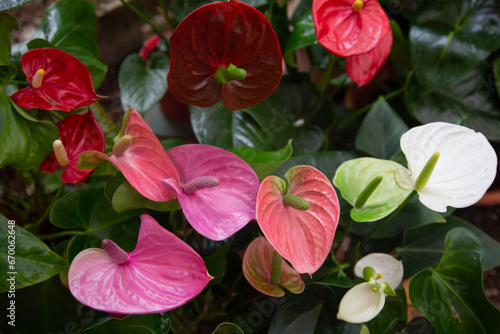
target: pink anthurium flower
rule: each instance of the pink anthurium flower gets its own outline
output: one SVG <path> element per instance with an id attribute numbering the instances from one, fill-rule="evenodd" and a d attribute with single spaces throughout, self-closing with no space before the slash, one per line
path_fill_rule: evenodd
<path id="1" fill-rule="evenodd" d="M 163 312 L 176 308 L 191 300 L 201 292 L 212 278 L 208 273 L 203 259 L 189 246 L 170 232 L 162 227 L 150 215 L 142 214 L 137 246 L 129 253 L 123 250 L 111 240 L 107 239 L 103 240 L 102 245 L 103 249 L 93 248 L 85 249 L 76 256 L 71 264 L 68 275 L 69 288 L 74 297 L 83 304 L 94 309 L 117 314 L 139 314 Z"/>
<path id="2" fill-rule="evenodd" d="M 53 173 L 63 168 L 61 181 L 64 183 L 80 183 L 90 176 L 94 169 L 88 169 L 82 170 L 77 168 L 77 165 L 80 153 L 89 150 L 104 151 L 105 141 L 104 135 L 93 115 L 92 111 L 88 111 L 82 114 L 72 114 L 59 121 L 56 125 L 59 131 L 60 138 L 53 142 L 54 151 L 42 163 L 39 167 L 43 171 L 47 173 Z"/>
<path id="3" fill-rule="evenodd" d="M 390 31 L 389 19 L 381 6 L 377 0 L 314 0 L 312 8 L 313 19 L 318 40 L 326 49 L 337 56 L 344 57 L 365 53 L 376 47 L 384 36 Z"/>
<path id="4" fill-rule="evenodd" d="M 248 282 L 257 290 L 268 295 L 278 297 L 284 296 L 285 292 L 282 287 L 296 294 L 300 293 L 304 290 L 305 285 L 298 272 L 288 264 L 274 249 L 267 239 L 261 236 L 251 242 L 244 254 L 243 261 L 243 273 Z"/>
<path id="5" fill-rule="evenodd" d="M 288 190 L 283 179 L 276 176 L 268 176 L 262 181 L 257 198 L 257 219 L 262 231 L 272 245 L 284 258 L 288 260 L 299 273 L 308 273 L 312 275 L 323 263 L 331 248 L 339 217 L 339 203 L 335 190 L 327 177 L 318 170 L 310 166 L 296 166 L 287 171 L 285 177 L 288 181 Z"/>
<path id="6" fill-rule="evenodd" d="M 207 145 L 195 144 L 189 144 L 172 148 L 167 152 L 178 171 L 179 179 L 167 178 L 163 181 L 166 186 L 176 192 L 179 202 L 188 221 L 197 232 L 206 237 L 213 240 L 224 240 L 242 228 L 251 220 L 255 219 L 255 203 L 260 182 L 258 176 L 248 164 L 236 155 L 220 148 Z"/>
<path id="7" fill-rule="evenodd" d="M 103 97 L 95 93 L 90 73 L 87 67 L 79 60 L 64 51 L 53 48 L 38 48 L 29 51 L 22 55 L 20 59 L 22 70 L 31 86 L 20 90 L 13 94 L 11 98 L 16 104 L 27 109 L 36 108 L 51 110 L 62 110 L 68 112 L 76 108 L 89 105 Z"/>
<path id="8" fill-rule="evenodd" d="M 267 18 L 259 11 L 253 7 L 237 0 L 231 0 L 226 2 L 217 2 L 205 5 L 192 12 L 176 27 L 170 39 L 171 62 L 168 77 L 169 88 L 173 96 L 181 102 L 202 107 L 209 107 L 214 105 L 222 98 L 227 108 L 231 110 L 240 110 L 254 105 L 270 96 L 277 87 L 281 79 L 282 71 L 282 58 L 278 40 Z"/>
<path id="9" fill-rule="evenodd" d="M 167 178 L 173 178 L 177 179 L 177 172 L 170 158 L 166 153 L 158 139 L 151 129 L 135 109 L 130 108 L 124 116 L 122 129 L 119 134 L 119 139 L 115 142 L 112 152 L 108 155 L 95 151 L 88 151 L 80 155 L 79 167 L 82 168 L 93 166 L 103 161 L 108 161 L 121 171 L 125 177 L 136 190 L 145 197 L 154 201 L 163 202 L 176 199 L 175 192 L 168 191 L 160 180 Z"/>

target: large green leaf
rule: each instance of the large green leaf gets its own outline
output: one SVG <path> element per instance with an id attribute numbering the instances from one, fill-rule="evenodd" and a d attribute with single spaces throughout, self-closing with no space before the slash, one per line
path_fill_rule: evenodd
<path id="1" fill-rule="evenodd" d="M 106 334 L 110 333 L 131 334 L 159 334 L 164 332 L 161 329 L 161 315 L 157 313 L 155 314 L 130 315 L 122 319 L 110 319 L 102 323 L 84 330 L 82 333 L 87 334 Z"/>
<path id="2" fill-rule="evenodd" d="M 500 244 L 480 229 L 465 221 L 455 216 L 449 216 L 446 224 L 432 224 L 406 231 L 404 235 L 404 240 L 402 245 L 396 249 L 398 258 L 403 260 L 405 271 L 405 277 L 409 277 L 421 270 L 434 265 L 438 263 L 445 249 L 445 235 L 452 229 L 458 227 L 464 228 L 470 231 L 476 235 L 481 243 L 485 253 L 484 271 L 493 268 L 500 264 Z"/>
<path id="3" fill-rule="evenodd" d="M 12 16 L 6 13 L 0 13 L 0 66 L 10 65 L 11 61 L 10 60 L 10 50 L 11 46 L 10 41 L 10 35 L 12 30 L 17 30 L 19 27 L 16 19 Z M 0 5 L 0 12 L 2 9 L 2 5 Z"/>
<path id="4" fill-rule="evenodd" d="M 411 27 L 409 36 L 410 42 L 411 56 L 418 81 L 422 86 L 422 92 L 427 93 L 447 86 L 456 81 L 474 68 L 500 46 L 500 4 L 495 0 L 484 0 L 480 1 L 468 0 L 451 1 L 441 0 L 434 1 L 430 7 L 419 15 L 416 23 Z"/>
<path id="5" fill-rule="evenodd" d="M 444 254 L 436 268 L 423 270 L 411 279 L 409 289 L 409 295 L 414 307 L 431 322 L 437 333 L 485 333 L 500 333 L 500 312 L 486 297 L 484 293 L 482 276 L 484 257 L 485 253 L 478 238 L 469 230 L 462 228 L 455 228 L 446 233 Z"/>
<path id="6" fill-rule="evenodd" d="M 14 221 L 9 221 L 4 217 L 0 215 L 0 264 L 7 278 L 15 276 L 15 288 L 18 289 L 41 282 L 66 269 L 68 265 L 63 259 L 34 235 L 16 225 Z M 0 280 L 0 292 L 4 292 L 10 290 L 10 283 L 6 279 Z"/>
<path id="7" fill-rule="evenodd" d="M 131 54 L 123 61 L 120 67 L 118 77 L 118 82 L 121 94 L 121 98 L 122 104 L 125 110 L 132 107 L 143 114 L 152 109 L 154 105 L 158 103 L 165 94 L 168 88 L 167 77 L 169 70 L 170 62 L 167 56 L 161 53 L 154 53 L 149 59 L 148 64 L 137 54 Z"/>
<path id="8" fill-rule="evenodd" d="M 311 11 L 309 11 L 303 15 L 299 21 L 294 25 L 294 29 L 287 42 L 285 50 L 283 53 L 285 56 L 289 53 L 294 51 L 311 45 L 317 42 L 317 39 Z"/>

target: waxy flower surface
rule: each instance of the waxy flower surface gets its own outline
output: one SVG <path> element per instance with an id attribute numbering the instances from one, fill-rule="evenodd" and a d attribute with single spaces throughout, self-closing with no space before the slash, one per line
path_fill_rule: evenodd
<path id="1" fill-rule="evenodd" d="M 389 20 L 383 9 L 377 0 L 314 0 L 312 8 L 313 19 L 319 43 L 332 53 L 341 57 L 345 57 L 365 53 L 375 48 L 383 38 L 390 30 Z"/>
<path id="2" fill-rule="evenodd" d="M 262 181 L 257 198 L 257 220 L 262 231 L 272 245 L 284 258 L 288 260 L 299 273 L 308 273 L 312 275 L 323 263 L 331 249 L 332 244 L 339 217 L 339 205 L 336 193 L 332 185 L 326 176 L 314 167 L 308 166 L 296 166 L 287 171 L 285 177 L 288 181 L 288 187 L 281 178 L 274 176 L 268 176 Z"/>
<path id="3" fill-rule="evenodd" d="M 167 178 L 163 180 L 165 188 L 174 190 L 177 194 L 178 200 L 188 221 L 197 232 L 206 237 L 213 240 L 224 240 L 239 230 L 251 220 L 255 219 L 255 206 L 259 185 L 259 178 L 250 166 L 244 161 L 233 153 L 213 146 L 197 144 L 189 144 L 172 148 L 167 152 L 178 171 L 178 178 Z"/>
<path id="4" fill-rule="evenodd" d="M 421 203 L 430 209 L 439 212 L 445 212 L 448 206 L 459 208 L 467 207 L 477 202 L 482 197 L 494 180 L 497 172 L 497 157 L 495 151 L 484 135 L 464 126 L 441 122 L 436 122 L 412 128 L 401 137 L 400 145 L 408 163 L 408 169 L 403 168 L 396 171 L 396 181 L 401 188 L 417 190 Z"/>
<path id="5" fill-rule="evenodd" d="M 90 73 L 87 67 L 79 60 L 64 51 L 52 48 L 39 48 L 28 51 L 21 56 L 20 60 L 22 70 L 31 86 L 20 90 L 13 94 L 11 98 L 17 105 L 28 109 L 35 108 L 50 110 L 62 110 L 68 112 L 76 108 L 89 105 L 102 98 L 95 93 Z"/>
<path id="6" fill-rule="evenodd" d="M 60 138 L 53 143 L 54 150 L 42 163 L 38 168 L 47 173 L 53 173 L 63 168 L 61 180 L 64 183 L 80 183 L 92 174 L 94 169 L 78 169 L 77 165 L 80 153 L 90 150 L 94 150 L 100 152 L 104 152 L 105 140 L 104 135 L 93 115 L 92 111 L 88 111 L 82 114 L 72 114 L 59 121 L 56 125 L 59 131 Z"/>
<path id="7" fill-rule="evenodd" d="M 86 249 L 78 254 L 71 263 L 68 275 L 69 288 L 74 297 L 83 304 L 94 309 L 112 313 L 125 314 L 139 314 L 163 312 L 179 307 L 197 296 L 205 287 L 211 279 L 207 272 L 203 259 L 190 247 L 170 232 L 159 225 L 150 215 L 142 215 L 137 245 L 133 251 L 129 253 L 125 252 L 109 239 L 105 239 L 102 243 L 103 249 L 93 248 Z"/>
<path id="8" fill-rule="evenodd" d="M 200 7 L 185 18 L 177 27 L 172 34 L 170 41 L 171 64 L 168 76 L 169 89 L 173 96 L 181 102 L 201 107 L 209 107 L 214 105 L 222 98 L 227 108 L 231 110 L 237 110 L 247 108 L 267 98 L 277 87 L 281 79 L 282 69 L 282 58 L 278 40 L 267 18 L 255 8 L 237 0 L 231 0 L 226 2 L 216 2 Z"/>

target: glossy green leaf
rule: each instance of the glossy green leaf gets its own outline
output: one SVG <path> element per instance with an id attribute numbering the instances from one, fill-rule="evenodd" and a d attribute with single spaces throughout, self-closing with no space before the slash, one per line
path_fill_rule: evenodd
<path id="1" fill-rule="evenodd" d="M 19 29 L 18 23 L 14 17 L 6 13 L 0 13 L 0 66 L 5 66 L 11 64 L 10 55 L 10 47 L 11 49 L 10 37 L 11 31 Z M 2 10 L 3 4 L 0 7 L 0 11 Z"/>
<path id="2" fill-rule="evenodd" d="M 417 78 L 422 87 L 422 92 L 427 93 L 447 86 L 465 75 L 474 68 L 500 46 L 500 4 L 495 0 L 474 1 L 470 0 L 460 0 L 458 1 L 436 1 L 423 12 L 419 16 L 416 23 L 411 27 L 409 36 L 411 53 L 411 57 Z"/>
<path id="3" fill-rule="evenodd" d="M 232 323 L 226 322 L 224 322 L 217 326 L 217 328 L 211 333 L 214 334 L 244 334 L 244 332 L 236 325 Z"/>
<path id="4" fill-rule="evenodd" d="M 4 89 L 9 83 L 11 79 L 15 77 L 17 73 L 17 68 L 13 65 L 8 65 L 4 66 L 0 66 L 0 89 Z"/>
<path id="5" fill-rule="evenodd" d="M 500 333 L 500 312 L 484 295 L 482 274 L 485 253 L 478 238 L 469 230 L 462 228 L 455 228 L 446 233 L 444 254 L 436 268 L 423 270 L 413 277 L 409 286 L 409 295 L 414 307 L 431 322 L 437 333 Z"/>
<path id="6" fill-rule="evenodd" d="M 357 135 L 355 143 L 356 148 L 365 152 L 376 158 L 385 159 L 389 159 L 400 150 L 399 142 L 400 138 L 409 128 L 401 118 L 390 106 L 383 97 L 379 97 L 364 119 Z"/>
<path id="7" fill-rule="evenodd" d="M 311 12 L 309 12 L 304 14 L 300 20 L 294 25 L 294 29 L 287 42 L 285 50 L 283 53 L 285 56 L 289 53 L 294 51 L 311 45 L 317 42 L 317 39 Z"/>
<path id="8" fill-rule="evenodd" d="M 144 114 L 156 105 L 166 93 L 168 85 L 166 78 L 168 74 L 170 66 L 170 62 L 167 56 L 162 53 L 154 53 L 149 59 L 147 65 L 144 61 L 138 54 L 131 54 L 123 61 L 119 69 L 118 80 L 122 104 L 125 110 L 131 107 Z"/>
<path id="9" fill-rule="evenodd" d="M 396 257 L 403 260 L 405 271 L 405 277 L 409 277 L 415 274 L 419 271 L 438 263 L 444 251 L 444 245 L 445 235 L 452 229 L 458 227 L 464 228 L 475 234 L 478 238 L 485 252 L 484 271 L 493 268 L 500 264 L 500 244 L 480 229 L 465 221 L 454 216 L 449 216 L 445 224 L 431 224 L 407 231 L 404 235 L 403 244 L 396 249 L 397 252 Z"/>
<path id="10" fill-rule="evenodd" d="M 0 2 L 0 11 L 5 11 L 24 5 L 32 1 L 33 0 L 3 0 L 1 1 Z"/>
<path id="11" fill-rule="evenodd" d="M 15 277 L 15 288 L 18 289 L 41 282 L 51 277 L 64 270 L 69 266 L 60 256 L 54 252 L 45 244 L 34 235 L 16 225 L 13 221 L 9 221 L 4 217 L 0 215 L 0 264 L 7 278 L 11 277 Z M 10 283 L 6 279 L 0 280 L 0 292 L 4 292 L 10 290 Z"/>
<path id="12" fill-rule="evenodd" d="M 106 334 L 110 333 L 131 334 L 157 334 L 162 333 L 161 328 L 161 315 L 157 313 L 155 314 L 130 315 L 122 319 L 110 319 L 102 323 L 84 330 L 81 334 Z"/>

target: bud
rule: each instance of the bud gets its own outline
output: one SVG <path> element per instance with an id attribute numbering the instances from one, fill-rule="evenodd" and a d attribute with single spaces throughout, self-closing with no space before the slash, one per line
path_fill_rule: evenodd
<path id="1" fill-rule="evenodd" d="M 68 165 L 69 161 L 67 153 L 61 140 L 57 139 L 53 143 L 54 154 L 56 158 L 57 161 L 61 167 L 65 167 Z"/>
<path id="2" fill-rule="evenodd" d="M 226 68 L 225 66 L 220 66 L 217 70 L 215 75 L 215 79 L 219 83 L 223 85 L 227 84 L 228 83 L 232 80 L 242 80 L 246 78 L 247 74 L 247 72 L 243 69 L 237 68 L 235 65 L 231 64 Z"/>

